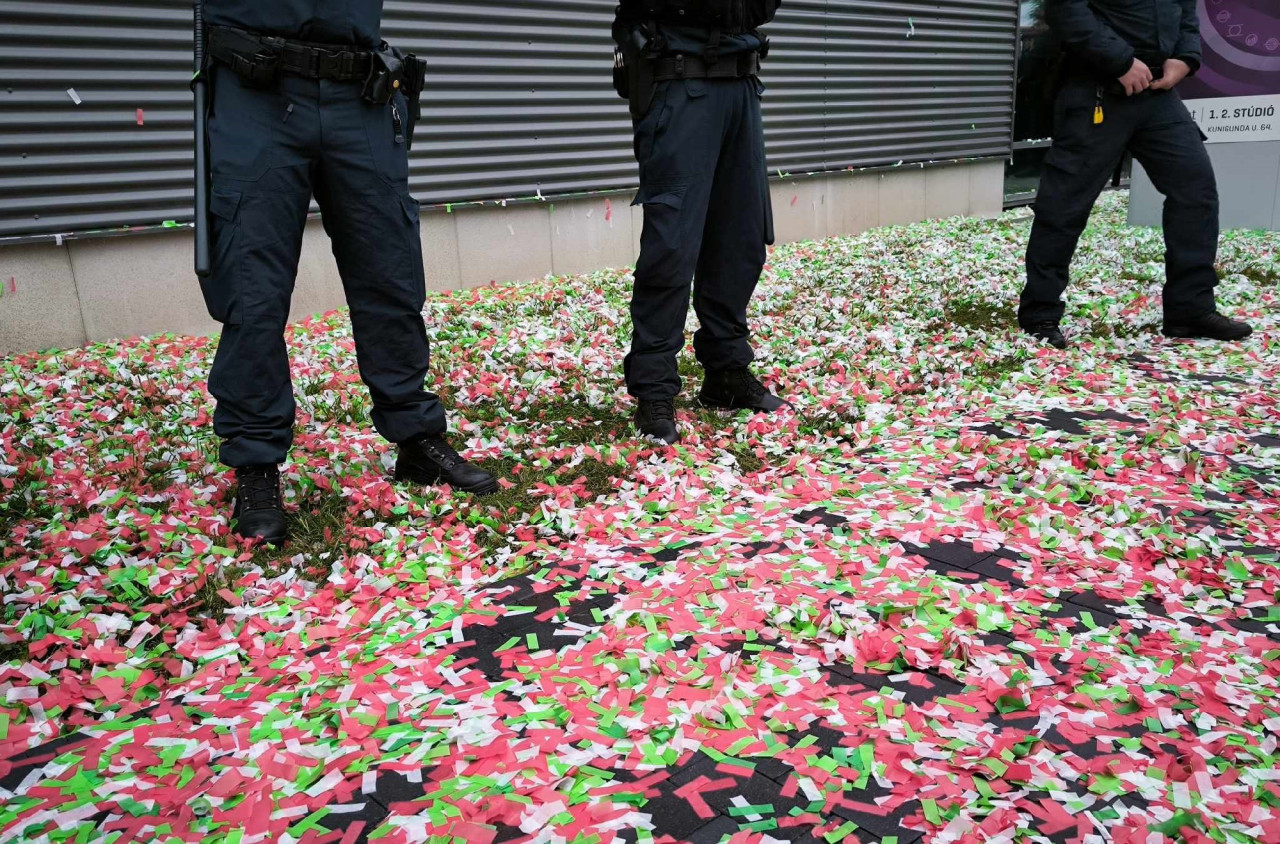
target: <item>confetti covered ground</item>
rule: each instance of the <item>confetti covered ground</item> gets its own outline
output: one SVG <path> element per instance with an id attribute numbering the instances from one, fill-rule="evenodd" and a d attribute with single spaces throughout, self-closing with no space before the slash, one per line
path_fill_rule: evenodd
<path id="1" fill-rule="evenodd" d="M 1159 330 L 1160 233 L 1124 226 L 1124 198 L 1105 199 L 1083 242 L 1066 325 L 1079 344 L 1067 354 L 1039 349 L 1012 330 L 1028 216 L 936 222 L 775 249 L 754 309 L 762 376 L 799 408 L 777 419 L 719 415 L 681 404 L 682 447 L 657 448 L 630 435 L 631 403 L 619 383 L 630 275 L 622 271 L 430 298 L 436 383 L 473 458 L 511 478 L 501 494 L 481 501 L 388 481 L 389 447 L 370 431 L 345 313 L 328 314 L 290 329 L 301 417 L 285 484 L 295 539 L 282 552 L 238 548 L 227 535 L 231 480 L 218 468 L 204 384 L 213 341 L 164 337 L 5 360 L 0 367 L 0 839 L 7 841 L 758 842 L 1280 842 L 1280 406 L 1280 234 L 1232 233 L 1223 236 L 1221 306 L 1262 329 L 1240 346 L 1164 341 Z M 681 363 L 693 396 L 699 370 L 690 356 Z"/>

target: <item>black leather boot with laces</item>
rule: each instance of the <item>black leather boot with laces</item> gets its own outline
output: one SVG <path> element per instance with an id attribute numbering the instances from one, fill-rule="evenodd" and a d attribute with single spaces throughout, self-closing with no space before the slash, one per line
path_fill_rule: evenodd
<path id="1" fill-rule="evenodd" d="M 1218 312 L 1214 311 L 1192 320 L 1166 321 L 1163 331 L 1165 337 L 1183 339 L 1209 339 L 1227 342 L 1243 340 L 1251 336 L 1253 332 L 1252 327 L 1246 322 L 1233 320 Z"/>
<path id="2" fill-rule="evenodd" d="M 670 399 L 660 399 L 656 400 L 640 400 L 636 411 L 635 424 L 643 436 L 669 445 L 675 444 L 680 439 L 674 417 L 675 412 L 674 401 Z"/>
<path id="3" fill-rule="evenodd" d="M 699 397 L 700 403 L 706 407 L 730 410 L 750 409 L 759 412 L 769 413 L 791 405 L 787 402 L 773 394 L 753 375 L 748 367 L 725 370 L 708 370 Z"/>
<path id="4" fill-rule="evenodd" d="M 464 460 L 454 448 L 442 437 L 429 437 L 401 444 L 395 474 L 396 481 L 407 481 L 425 485 L 436 484 L 447 485 L 455 490 L 481 495 L 493 494 L 499 487 L 497 480 L 492 474 Z"/>
<path id="5" fill-rule="evenodd" d="M 236 535 L 249 540 L 258 540 L 271 545 L 281 546 L 287 537 L 286 522 L 282 506 L 281 485 L 279 470 L 276 465 L 265 465 L 237 469 L 235 473 L 238 484 L 233 514 L 233 524 Z"/>

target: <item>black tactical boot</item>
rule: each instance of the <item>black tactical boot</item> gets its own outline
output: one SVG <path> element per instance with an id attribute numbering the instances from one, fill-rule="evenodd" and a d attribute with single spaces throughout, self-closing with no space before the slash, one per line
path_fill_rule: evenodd
<path id="1" fill-rule="evenodd" d="M 238 485 L 232 519 L 235 534 L 247 540 L 261 540 L 267 544 L 281 546 L 286 538 L 286 523 L 281 501 L 281 484 L 278 466 L 264 465 L 237 469 L 235 473 Z"/>
<path id="2" fill-rule="evenodd" d="M 1047 321 L 1028 326 L 1023 326 L 1023 330 L 1028 334 L 1060 350 L 1068 348 L 1068 342 L 1056 322 Z"/>
<path id="3" fill-rule="evenodd" d="M 1223 341 L 1237 341 L 1245 339 L 1252 335 L 1253 330 L 1249 324 L 1231 319 L 1214 311 L 1193 320 L 1185 320 L 1173 323 L 1167 321 L 1162 331 L 1166 337 L 1182 339 L 1209 339 Z"/>
<path id="4" fill-rule="evenodd" d="M 707 370 L 699 398 L 700 403 L 705 407 L 732 410 L 749 409 L 759 412 L 773 412 L 791 405 L 770 392 L 751 372 L 748 367 L 726 370 Z"/>
<path id="5" fill-rule="evenodd" d="M 659 399 L 657 400 L 640 400 L 635 416 L 635 424 L 643 436 L 671 445 L 677 443 L 680 439 L 674 418 L 674 401 L 670 399 Z"/>
<path id="6" fill-rule="evenodd" d="M 429 437 L 401 444 L 394 477 L 399 481 L 408 481 L 426 485 L 439 483 L 460 491 L 481 495 L 488 495 L 498 491 L 499 484 L 493 475 L 466 461 L 449 444 L 443 437 Z"/>

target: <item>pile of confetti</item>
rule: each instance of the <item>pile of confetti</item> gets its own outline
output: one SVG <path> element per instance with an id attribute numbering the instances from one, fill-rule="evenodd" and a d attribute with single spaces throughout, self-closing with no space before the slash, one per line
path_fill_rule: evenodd
<path id="1" fill-rule="evenodd" d="M 628 271 L 434 296 L 426 307 L 435 350 L 433 378 L 469 456 L 507 478 L 500 494 L 484 500 L 391 482 L 392 448 L 370 431 L 346 313 L 327 314 L 289 329 L 299 410 L 296 449 L 284 472 L 293 539 L 282 551 L 242 547 L 228 535 L 231 480 L 217 463 L 204 375 L 216 341 L 167 337 L 6 359 L 0 374 L 0 840 L 37 842 L 770 842 L 1280 842 L 1280 340 L 1280 234 L 1238 232 L 1222 239 L 1220 306 L 1261 329 L 1242 345 L 1167 341 L 1159 335 L 1163 245 L 1158 232 L 1125 226 L 1123 196 L 1103 201 L 1081 244 L 1066 326 L 1077 345 L 1065 354 L 1036 346 L 1013 329 L 1029 215 L 936 222 L 775 249 L 752 311 L 762 379 L 797 405 L 778 419 L 713 413 L 681 400 L 682 446 L 663 448 L 634 438 L 619 373 L 628 335 Z M 686 352 L 687 397 L 695 395 L 699 368 Z"/>

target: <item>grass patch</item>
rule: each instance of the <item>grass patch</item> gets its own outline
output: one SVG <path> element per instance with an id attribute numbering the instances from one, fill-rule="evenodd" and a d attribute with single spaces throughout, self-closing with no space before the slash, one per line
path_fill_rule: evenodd
<path id="1" fill-rule="evenodd" d="M 572 480 L 582 476 L 586 478 L 586 488 L 593 498 L 611 495 L 614 490 L 614 480 L 627 477 L 629 473 L 628 468 L 625 464 L 608 463 L 592 458 L 588 458 L 573 468 L 566 467 L 565 474 L 572 474 L 574 478 L 566 478 Z"/>
<path id="2" fill-rule="evenodd" d="M 944 306 L 944 315 L 949 322 L 967 329 L 991 332 L 1003 332 L 1016 322 L 1016 314 L 1013 308 L 1006 303 L 975 300 L 949 300 Z"/>
<path id="3" fill-rule="evenodd" d="M 763 470 L 768 464 L 756 455 L 749 445 L 742 443 L 734 446 L 732 452 L 743 474 L 755 474 Z"/>
<path id="4" fill-rule="evenodd" d="M 1280 273 L 1269 272 L 1260 266 L 1249 265 L 1238 270 L 1239 274 L 1244 276 L 1256 283 L 1262 285 L 1273 285 L 1280 284 Z"/>
<path id="5" fill-rule="evenodd" d="M 17 642 L 5 644 L 0 644 L 0 665 L 16 662 L 20 664 L 24 664 L 30 661 L 30 655 L 29 644 L 25 640 Z"/>
<path id="6" fill-rule="evenodd" d="M 198 611 L 199 616 L 212 620 L 216 625 L 221 625 L 225 619 L 226 613 L 231 605 L 219 594 L 220 590 L 230 588 L 230 582 L 233 578 L 227 577 L 227 571 L 224 569 L 208 575 L 198 590 L 196 596 L 199 604 Z"/>
<path id="7" fill-rule="evenodd" d="M 976 368 L 975 373 L 978 378 L 985 382 L 1002 383 L 1011 375 L 1022 371 L 1027 360 L 1026 356 L 1016 355 L 987 362 Z"/>
<path id="8" fill-rule="evenodd" d="M 57 510 L 39 490 L 40 479 L 29 475 L 22 476 L 20 469 L 19 478 L 13 489 L 0 499 L 0 540 L 7 540 L 20 524 L 51 521 L 57 514 Z"/>

